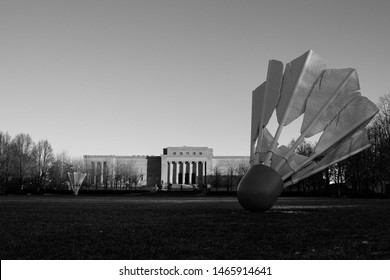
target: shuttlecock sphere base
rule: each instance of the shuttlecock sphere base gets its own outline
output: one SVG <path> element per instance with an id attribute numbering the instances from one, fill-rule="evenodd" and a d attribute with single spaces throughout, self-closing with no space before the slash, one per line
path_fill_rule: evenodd
<path id="1" fill-rule="evenodd" d="M 283 181 L 280 175 L 273 169 L 264 165 L 258 164 L 252 166 L 242 179 L 239 184 L 237 191 L 238 200 L 242 207 L 251 212 L 261 212 L 269 210 L 277 200 L 283 189 Z"/>

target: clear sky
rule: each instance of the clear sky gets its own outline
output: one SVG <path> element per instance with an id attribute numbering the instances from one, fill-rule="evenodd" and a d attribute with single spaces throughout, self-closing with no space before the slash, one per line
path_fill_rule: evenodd
<path id="1" fill-rule="evenodd" d="M 165 146 L 207 146 L 213 148 L 215 155 L 249 155 L 251 92 L 266 79 L 268 59 L 278 59 L 286 63 L 310 49 L 321 55 L 330 69 L 352 67 L 357 69 L 363 94 L 377 104 L 380 96 L 390 93 L 390 70 L 390 0 L 359 1 L 355 0 L 271 1 L 221 0 L 154 0 L 0 0 L 0 130 L 14 136 L 19 132 L 29 133 L 35 142 L 45 138 L 51 143 L 56 153 L 67 151 L 70 156 L 81 156 L 85 154 L 146 155 L 160 155 Z"/>

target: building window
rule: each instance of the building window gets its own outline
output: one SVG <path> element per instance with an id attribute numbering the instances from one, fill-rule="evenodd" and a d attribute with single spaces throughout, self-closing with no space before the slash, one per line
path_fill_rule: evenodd
<path id="1" fill-rule="evenodd" d="M 196 152 L 193 152 L 193 155 L 196 155 Z"/>
<path id="2" fill-rule="evenodd" d="M 181 155 L 184 153 L 180 152 L 180 156 Z"/>
<path id="3" fill-rule="evenodd" d="M 176 155 L 176 152 L 173 152 L 173 155 Z"/>
<path id="4" fill-rule="evenodd" d="M 186 152 L 187 155 L 189 155 L 189 152 Z"/>
<path id="5" fill-rule="evenodd" d="M 202 152 L 199 152 L 199 155 L 202 155 Z"/>

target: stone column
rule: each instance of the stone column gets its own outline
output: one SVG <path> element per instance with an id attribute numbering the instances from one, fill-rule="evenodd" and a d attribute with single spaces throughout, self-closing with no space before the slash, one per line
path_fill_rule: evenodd
<path id="1" fill-rule="evenodd" d="M 164 181 L 166 185 L 167 184 L 168 186 L 169 182 L 169 177 L 170 165 L 168 161 L 166 161 L 166 181 Z M 162 172 L 161 173 L 162 175 Z"/>
<path id="2" fill-rule="evenodd" d="M 185 184 L 185 179 L 186 167 L 186 163 L 184 160 L 182 163 L 183 167 L 182 176 L 182 184 Z"/>
<path id="3" fill-rule="evenodd" d="M 199 162 L 197 162 L 199 161 L 195 162 L 195 170 L 196 168 L 195 172 L 196 174 L 195 179 L 195 183 L 198 184 L 199 184 L 199 177 L 198 179 L 199 175 Z"/>
<path id="4" fill-rule="evenodd" d="M 189 184 L 190 184 L 194 183 L 192 181 L 192 164 L 193 164 L 190 160 L 189 165 Z"/>
<path id="5" fill-rule="evenodd" d="M 179 180 L 178 182 L 179 176 L 180 166 L 178 161 L 176 161 L 176 171 L 175 178 L 176 176 L 175 184 L 178 184 Z"/>
<path id="6" fill-rule="evenodd" d="M 173 184 L 173 162 L 171 162 L 173 161 L 169 162 L 169 168 L 170 166 L 169 171 L 169 182 L 167 183 Z"/>
<path id="7" fill-rule="evenodd" d="M 200 160 L 198 163 L 198 182 L 200 185 L 203 181 L 203 164 Z M 201 168 L 202 166 L 202 170 Z"/>
<path id="8" fill-rule="evenodd" d="M 157 183 L 160 184 L 167 185 L 168 183 L 168 178 L 169 166 L 168 161 L 165 160 L 167 159 L 162 159 L 161 164 L 161 177 L 160 182 Z"/>
<path id="9" fill-rule="evenodd" d="M 166 161 L 166 170 L 164 184 L 168 185 L 169 183 L 169 173 L 170 165 L 168 161 Z"/>

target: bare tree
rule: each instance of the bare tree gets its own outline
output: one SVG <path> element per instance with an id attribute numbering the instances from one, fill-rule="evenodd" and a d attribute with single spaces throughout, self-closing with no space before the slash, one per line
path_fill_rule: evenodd
<path id="1" fill-rule="evenodd" d="M 365 151 L 350 158 L 345 161 L 346 167 L 345 173 L 346 175 L 346 179 L 351 185 L 353 190 L 360 192 L 385 192 L 386 186 L 390 180 L 390 98 L 390 94 L 380 97 L 380 101 L 378 105 L 379 111 L 378 113 L 371 122 L 367 129 L 369 139 L 371 143 L 371 147 Z"/>
<path id="2" fill-rule="evenodd" d="M 54 188 L 58 188 L 62 189 L 67 188 L 66 183 L 69 179 L 68 178 L 67 172 L 71 172 L 74 171 L 72 162 L 70 158 L 65 151 L 60 154 L 57 154 L 51 166 L 49 171 L 51 184 Z"/>
<path id="3" fill-rule="evenodd" d="M 237 173 L 237 184 L 239 184 L 239 183 L 244 176 L 248 171 L 250 169 L 250 165 L 248 161 L 245 161 L 243 160 L 237 163 L 236 175 Z"/>
<path id="4" fill-rule="evenodd" d="M 35 182 L 36 188 L 36 192 L 39 193 L 41 189 L 45 185 L 49 169 L 54 161 L 53 149 L 50 144 L 47 140 L 41 140 L 33 147 L 32 154 L 33 159 L 34 163 L 32 173 L 33 178 Z"/>
<path id="5" fill-rule="evenodd" d="M 223 174 L 221 168 L 217 165 L 212 168 L 210 176 L 210 181 L 211 185 L 215 187 L 216 191 L 218 190 L 218 186 L 219 188 L 222 184 L 223 180 Z"/>
<path id="6" fill-rule="evenodd" d="M 312 176 L 299 182 L 299 183 L 295 185 L 295 188 L 299 191 L 309 192 L 320 187 L 320 180 L 318 180 L 319 176 L 319 175 L 316 174 Z M 310 157 L 315 151 L 315 144 L 308 142 L 304 140 L 297 148 L 295 151 L 296 154 L 302 155 L 308 157 Z M 289 142 L 288 147 L 290 147 L 294 144 L 295 140 L 293 139 Z"/>
<path id="7" fill-rule="evenodd" d="M 311 156 L 315 151 L 315 144 L 308 142 L 304 140 L 297 148 L 295 151 L 297 154 L 307 156 Z M 293 138 L 288 144 L 288 148 L 291 148 L 295 141 Z"/>
<path id="8" fill-rule="evenodd" d="M 121 188 L 124 187 L 127 189 L 131 188 L 129 187 L 134 187 L 134 188 L 138 186 L 140 182 L 140 175 L 137 168 L 136 167 L 136 163 L 133 161 L 127 161 L 123 162 L 118 162 L 115 168 L 115 174 L 114 178 L 116 186 Z"/>
<path id="9" fill-rule="evenodd" d="M 237 162 L 233 160 L 228 160 L 226 163 L 226 173 L 228 181 L 227 184 L 227 191 L 232 191 L 233 187 L 234 184 L 235 186 L 235 178 L 237 170 Z"/>
<path id="10" fill-rule="evenodd" d="M 380 110 L 374 119 L 372 126 L 372 131 L 371 138 L 375 137 L 374 144 L 375 145 L 374 154 L 377 159 L 376 167 L 378 180 L 382 190 L 384 189 L 384 180 L 390 180 L 390 120 L 390 94 L 381 97 L 378 106 Z"/>
<path id="11" fill-rule="evenodd" d="M 14 157 L 15 170 L 19 183 L 20 188 L 23 188 L 24 179 L 29 175 L 28 172 L 29 168 L 28 168 L 32 161 L 31 157 L 33 148 L 33 142 L 30 136 L 26 134 L 21 133 L 21 134 L 16 135 L 12 142 L 15 150 Z"/>
<path id="12" fill-rule="evenodd" d="M 6 193 L 6 188 L 11 175 L 11 160 L 12 156 L 11 145 L 11 138 L 9 134 L 0 132 L 0 181 L 1 187 L 0 192 Z"/>
<path id="13" fill-rule="evenodd" d="M 68 162 L 70 163 L 74 172 L 81 172 L 86 173 L 87 169 L 84 159 L 81 157 L 76 157 L 72 158 L 69 158 Z"/>

